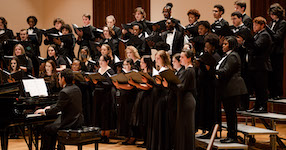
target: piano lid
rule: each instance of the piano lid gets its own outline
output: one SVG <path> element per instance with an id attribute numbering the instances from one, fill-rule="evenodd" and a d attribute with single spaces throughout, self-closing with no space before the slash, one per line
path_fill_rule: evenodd
<path id="1" fill-rule="evenodd" d="M 20 82 L 16 82 L 14 83 L 6 83 L 2 85 L 0 85 L 0 97 L 1 95 L 14 94 L 20 94 L 21 90 L 21 84 Z"/>

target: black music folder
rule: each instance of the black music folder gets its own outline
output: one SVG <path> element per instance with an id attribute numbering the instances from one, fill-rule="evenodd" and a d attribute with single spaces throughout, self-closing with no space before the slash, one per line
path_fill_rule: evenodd
<path id="1" fill-rule="evenodd" d="M 18 71 L 14 73 L 10 73 L 10 72 L 4 70 L 0 70 L 1 74 L 0 73 L 2 81 L 4 81 L 4 83 L 8 81 L 8 79 L 12 79 L 12 77 L 15 81 L 19 81 L 22 80 L 23 72 L 22 71 Z"/>
<path id="2" fill-rule="evenodd" d="M 125 75 L 128 79 L 132 78 L 133 81 L 137 83 L 143 83 L 142 80 L 142 76 L 139 72 L 133 71 L 130 72 L 125 74 Z"/>
<path id="3" fill-rule="evenodd" d="M 133 25 L 130 23 L 126 23 L 128 24 L 121 24 L 122 28 L 128 31 L 130 29 L 132 29 Z"/>
<path id="4" fill-rule="evenodd" d="M 87 76 L 92 80 L 102 81 L 106 81 L 107 79 L 107 78 L 99 73 L 87 72 L 85 72 L 86 77 Z"/>
<path id="5" fill-rule="evenodd" d="M 174 71 L 170 70 L 172 69 L 169 69 L 159 72 L 159 75 L 163 78 L 165 78 L 168 83 L 172 83 L 177 84 L 181 83 L 181 82 L 175 74 Z"/>
<path id="6" fill-rule="evenodd" d="M 128 78 L 123 74 L 125 73 L 120 73 L 115 75 L 114 75 L 110 77 L 112 80 L 113 81 L 118 81 L 120 83 L 128 83 Z"/>

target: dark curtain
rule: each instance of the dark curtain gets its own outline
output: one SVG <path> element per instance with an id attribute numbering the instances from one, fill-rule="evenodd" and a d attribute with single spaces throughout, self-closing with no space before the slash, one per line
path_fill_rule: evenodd
<path id="1" fill-rule="evenodd" d="M 260 16 L 261 16 L 267 19 L 268 23 L 272 20 L 268 14 L 268 10 L 271 4 L 275 3 L 279 3 L 285 10 L 286 8 L 286 0 L 251 0 L 251 17 L 254 18 Z M 286 49 L 284 49 L 284 73 L 283 86 L 283 94 L 284 92 L 283 96 L 286 97 Z M 284 42 L 285 48 L 286 46 L 286 39 Z"/>
<path id="2" fill-rule="evenodd" d="M 141 7 L 145 10 L 146 14 L 146 19 L 150 21 L 150 0 L 93 0 L 93 24 L 95 27 L 102 28 L 105 24 L 105 20 L 106 16 L 110 15 L 114 15 L 116 19 L 116 26 L 120 27 L 122 29 L 121 24 L 123 24 L 131 22 L 135 20 L 133 13 L 135 8 L 137 7 Z M 124 59 L 124 45 L 121 43 L 119 46 L 120 58 Z"/>

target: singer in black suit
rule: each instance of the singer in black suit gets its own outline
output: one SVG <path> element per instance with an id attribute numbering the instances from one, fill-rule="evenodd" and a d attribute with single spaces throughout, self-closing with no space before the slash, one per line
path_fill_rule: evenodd
<path id="1" fill-rule="evenodd" d="M 284 46 L 284 41 L 286 33 L 286 21 L 282 18 L 284 18 L 284 15 L 283 15 L 285 11 L 282 7 L 282 6 L 277 3 L 272 5 L 271 5 L 269 10 L 269 14 L 272 19 L 271 23 L 270 21 L 269 28 L 273 31 L 271 32 L 270 32 L 273 39 L 273 42 L 272 53 L 270 57 L 273 70 L 271 74 L 270 75 L 270 87 L 269 85 L 270 96 L 274 99 L 280 99 L 280 96 L 284 95 L 283 94 L 283 68 Z"/>
<path id="2" fill-rule="evenodd" d="M 116 32 L 113 29 L 107 26 L 104 26 L 103 29 L 103 36 L 104 38 L 100 41 L 100 45 L 107 44 L 111 47 L 112 51 L 112 53 L 118 57 L 119 57 L 119 43 L 118 38 L 115 38 L 116 34 L 115 36 Z"/>
<path id="3" fill-rule="evenodd" d="M 91 15 L 89 14 L 83 14 L 82 18 L 83 20 L 83 25 L 84 23 L 83 29 L 82 31 L 78 30 L 76 30 L 76 34 L 78 35 L 77 43 L 80 47 L 80 50 L 83 46 L 87 46 L 90 50 L 90 55 L 93 59 L 99 56 L 100 55 L 98 51 L 94 48 L 93 49 L 91 44 L 93 40 L 94 42 L 96 38 L 95 34 L 94 36 L 94 31 L 96 31 L 96 27 L 92 26 L 91 23 L 90 18 L 91 20 Z M 78 56 L 80 52 L 79 50 L 78 54 Z"/>
<path id="4" fill-rule="evenodd" d="M 75 40 L 76 40 L 74 34 L 73 36 L 72 30 L 70 26 L 71 25 L 65 24 L 61 26 L 62 37 L 57 39 L 53 39 L 53 40 L 57 45 L 59 47 L 59 51 L 58 55 L 62 55 L 65 60 L 67 61 L 67 57 L 71 60 L 76 57 L 75 56 L 74 52 Z"/>
<path id="5" fill-rule="evenodd" d="M 59 79 L 60 86 L 64 88 L 59 92 L 59 97 L 57 102 L 55 105 L 49 106 L 44 109 L 39 109 L 34 113 L 36 114 L 51 115 L 55 115 L 59 112 L 62 112 L 61 116 L 53 123 L 45 126 L 42 136 L 41 150 L 51 150 L 55 148 L 56 141 L 57 137 L 57 131 L 61 129 L 77 129 L 81 127 L 84 121 L 84 119 L 82 111 L 82 94 L 80 90 L 77 86 L 72 83 L 74 78 L 74 75 L 72 71 L 73 70 L 67 69 L 60 72 Z"/>
<path id="6" fill-rule="evenodd" d="M 200 14 L 198 10 L 194 9 L 190 9 L 187 14 L 189 19 L 189 24 L 184 28 L 186 28 L 185 33 L 187 36 L 187 38 L 192 40 L 195 37 L 199 35 L 198 30 L 198 19 L 200 18 Z"/>
<path id="7" fill-rule="evenodd" d="M 139 56 L 147 55 L 151 55 L 151 50 L 146 41 L 145 35 L 143 31 L 143 26 L 141 24 L 137 23 L 136 23 L 134 24 L 133 25 L 133 33 L 130 38 L 126 44 L 128 46 L 132 45 L 133 46 L 137 49 L 139 54 L 141 55 Z"/>
<path id="8" fill-rule="evenodd" d="M 30 34 L 35 34 L 37 35 L 36 38 L 33 38 L 31 39 L 35 45 L 35 50 L 33 51 L 37 52 L 35 54 L 36 56 L 40 56 L 40 50 L 39 46 L 40 47 L 42 43 L 42 34 L 41 30 L 36 27 L 35 27 L 37 23 L 38 20 L 37 19 L 35 16 L 29 16 L 27 19 L 27 23 L 28 23 L 30 27 L 27 30 L 29 35 Z"/>
<path id="9" fill-rule="evenodd" d="M 219 36 L 227 36 L 231 34 L 229 26 L 229 24 L 226 20 L 222 18 L 222 16 L 224 13 L 224 7 L 221 5 L 215 5 L 213 11 L 214 18 L 217 20 L 211 25 L 212 29 L 212 33 L 213 32 Z"/>
<path id="10" fill-rule="evenodd" d="M 115 21 L 116 23 L 115 17 L 112 15 L 110 15 L 106 17 L 106 23 L 107 27 L 112 28 L 112 29 L 115 33 L 113 36 L 114 40 L 115 39 L 121 38 L 122 32 L 120 28 L 116 26 L 115 25 Z"/>
<path id="11" fill-rule="evenodd" d="M 233 23 L 232 29 L 231 29 L 233 33 L 237 38 L 239 44 L 237 50 L 236 50 L 238 53 L 241 59 L 241 75 L 247 85 L 249 85 L 248 72 L 248 67 L 247 69 L 248 64 L 246 60 L 247 60 L 247 55 L 249 47 L 248 43 L 249 44 L 253 45 L 253 37 L 251 33 L 251 30 L 246 26 L 245 25 L 242 20 L 242 14 L 238 11 L 231 13 L 231 19 Z M 249 109 L 249 94 L 241 96 L 241 98 L 242 98 L 239 104 L 239 110 L 245 110 Z"/>
<path id="12" fill-rule="evenodd" d="M 59 18 L 55 18 L 57 19 L 54 19 L 53 23 L 54 27 L 49 29 L 44 32 L 44 34 L 46 37 L 45 41 L 44 39 L 44 44 L 47 45 L 54 44 L 56 43 L 52 40 L 54 39 L 49 39 L 47 35 L 50 34 L 54 34 L 61 35 L 61 32 L 60 32 L 62 25 L 64 25 L 65 24 L 63 20 L 64 19 Z"/>
<path id="13" fill-rule="evenodd" d="M 176 22 L 175 20 L 171 18 L 172 19 L 167 19 L 166 23 L 166 27 L 167 31 L 163 32 L 161 36 L 164 42 L 165 42 L 170 45 L 170 50 L 168 52 L 171 56 L 177 53 L 180 53 L 183 47 L 184 41 L 183 32 L 182 32 L 175 28 Z"/>
<path id="14" fill-rule="evenodd" d="M 254 48 L 250 51 L 249 52 L 248 63 L 249 75 L 252 87 L 255 92 L 256 96 L 255 108 L 249 111 L 259 113 L 263 113 L 267 112 L 267 106 L 268 96 L 267 92 L 268 84 L 268 75 L 269 71 L 272 71 L 272 68 L 270 60 L 270 55 L 271 51 L 272 41 L 270 34 L 265 30 L 266 20 L 265 18 L 261 17 L 256 17 L 253 21 L 253 31 L 256 33 L 254 37 Z"/>
<path id="15" fill-rule="evenodd" d="M 0 34 L 6 33 L 7 34 L 9 39 L 14 39 L 14 36 L 13 31 L 7 28 L 7 22 L 5 18 L 4 17 L 0 17 L 0 32 L 1 30 Z"/>
<path id="16" fill-rule="evenodd" d="M 235 37 L 231 36 L 227 36 L 224 41 L 223 44 L 223 50 L 226 54 L 218 63 L 216 67 L 216 75 L 218 83 L 219 97 L 221 100 L 223 104 L 226 116 L 227 122 L 227 131 L 228 131 L 226 139 L 221 140 L 222 143 L 230 143 L 237 142 L 237 119 L 236 110 L 237 106 L 236 103 L 240 100 L 240 96 L 247 93 L 247 90 L 244 81 L 240 75 L 241 73 L 241 62 L 240 58 L 238 54 L 235 50 L 237 47 L 237 41 Z"/>
<path id="17" fill-rule="evenodd" d="M 12 50 L 13 48 L 9 46 L 10 45 L 5 43 L 8 43 L 4 41 L 7 41 L 9 39 L 13 39 L 15 38 L 12 30 L 8 29 L 7 26 L 7 22 L 5 18 L 4 17 L 0 17 L 0 35 L 1 39 L 0 40 L 0 44 L 2 44 L 2 49 L 4 50 L 0 53 L 4 53 L 4 55 L 12 56 L 11 55 L 13 54 L 13 50 Z"/>
<path id="18" fill-rule="evenodd" d="M 242 15 L 242 20 L 245 26 L 249 28 L 251 31 L 252 27 L 252 21 L 251 17 L 250 17 L 245 13 L 246 7 L 246 2 L 244 1 L 238 0 L 234 3 L 235 9 L 235 11 L 237 11 L 241 13 Z"/>

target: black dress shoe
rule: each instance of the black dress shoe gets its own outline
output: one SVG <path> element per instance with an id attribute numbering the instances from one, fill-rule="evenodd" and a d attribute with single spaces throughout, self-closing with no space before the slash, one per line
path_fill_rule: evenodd
<path id="1" fill-rule="evenodd" d="M 211 133 L 210 132 L 206 134 L 198 137 L 196 138 L 205 139 L 210 139 L 211 137 Z"/>
<path id="2" fill-rule="evenodd" d="M 237 139 L 229 138 L 224 139 L 220 140 L 221 143 L 238 143 Z"/>
<path id="3" fill-rule="evenodd" d="M 237 108 L 237 111 L 248 111 L 244 108 L 240 107 L 241 108 Z"/>
<path id="4" fill-rule="evenodd" d="M 253 110 L 252 113 L 267 113 L 267 109 L 264 107 L 260 107 L 258 108 Z"/>
<path id="5" fill-rule="evenodd" d="M 146 144 L 144 143 L 142 144 L 137 145 L 137 147 L 146 148 Z"/>

